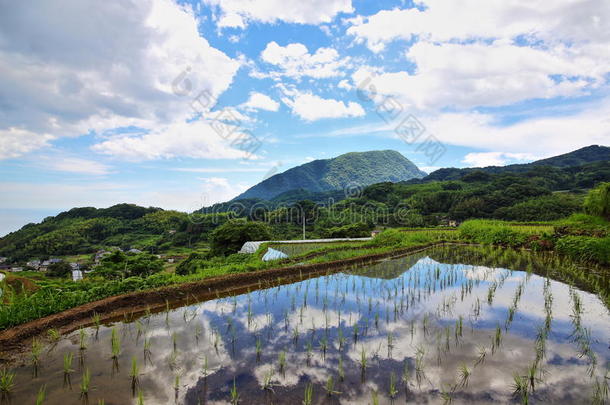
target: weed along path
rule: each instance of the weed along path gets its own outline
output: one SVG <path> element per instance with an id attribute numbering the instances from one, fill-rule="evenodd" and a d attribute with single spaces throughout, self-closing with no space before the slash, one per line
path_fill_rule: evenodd
<path id="1" fill-rule="evenodd" d="M 47 404 L 88 403 L 124 404 L 128 403 L 165 404 L 233 403 L 246 404 L 320 403 L 389 404 L 398 400 L 426 403 L 486 404 L 516 402 L 579 404 L 607 400 L 610 323 L 606 304 L 588 284 L 571 285 L 563 281 L 562 263 L 553 256 L 489 247 L 443 245 L 406 253 L 396 257 L 378 257 L 337 267 L 295 267 L 291 279 L 285 269 L 272 270 L 272 276 L 258 283 L 260 275 L 252 274 L 251 282 L 233 286 L 234 277 L 212 280 L 211 284 L 185 289 L 199 299 L 165 304 L 165 299 L 179 289 L 150 292 L 161 305 L 147 311 L 143 295 L 112 298 L 122 304 L 132 302 L 134 313 L 104 312 L 111 317 L 81 319 L 83 327 L 63 334 L 52 333 L 44 342 L 40 338 L 30 341 L 30 348 L 12 359 L 0 376 L 12 382 L 2 395 L 1 403 L 34 403 L 38 390 L 44 387 Z M 224 294 L 206 298 L 212 285 L 226 288 Z"/>

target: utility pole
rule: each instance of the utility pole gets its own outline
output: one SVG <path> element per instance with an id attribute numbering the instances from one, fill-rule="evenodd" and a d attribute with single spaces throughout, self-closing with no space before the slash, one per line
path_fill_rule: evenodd
<path id="1" fill-rule="evenodd" d="M 302 214 L 303 230 L 303 240 L 306 240 L 306 236 L 305 231 L 306 233 L 305 224 L 305 213 L 303 207 L 302 210 Z"/>

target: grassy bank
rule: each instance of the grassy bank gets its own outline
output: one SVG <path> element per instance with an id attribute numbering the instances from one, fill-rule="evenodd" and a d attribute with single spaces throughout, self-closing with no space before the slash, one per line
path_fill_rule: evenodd
<path id="1" fill-rule="evenodd" d="M 605 266 L 610 266 L 610 223 L 601 218 L 582 214 L 576 214 L 566 219 L 547 223 L 527 224 L 519 224 L 501 221 L 479 220 L 472 220 L 464 222 L 459 229 L 461 236 L 466 239 L 477 243 L 498 245 L 516 248 L 527 248 L 539 251 L 554 251 L 577 262 Z"/>

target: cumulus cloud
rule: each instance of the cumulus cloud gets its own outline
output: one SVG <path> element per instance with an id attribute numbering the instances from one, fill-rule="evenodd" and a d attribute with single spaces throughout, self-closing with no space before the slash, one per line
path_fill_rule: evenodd
<path id="1" fill-rule="evenodd" d="M 231 124 L 203 120 L 190 123 L 182 122 L 158 128 L 144 134 L 116 136 L 92 146 L 93 150 L 100 153 L 135 161 L 141 160 L 164 159 L 179 157 L 203 158 L 212 159 L 226 159 L 247 158 L 251 156 L 245 149 L 239 150 L 230 146 L 231 142 L 237 141 L 251 135 L 244 134 L 240 128 Z"/>
<path id="2" fill-rule="evenodd" d="M 598 105 L 589 105 L 582 111 L 570 114 L 545 116 L 526 119 L 507 125 L 500 125 L 494 115 L 473 112 L 440 114 L 423 119 L 429 131 L 435 135 L 441 142 L 452 145 L 466 146 L 489 151 L 503 151 L 507 153 L 525 153 L 537 158 L 548 157 L 559 154 L 569 152 L 582 147 L 594 144 L 607 145 L 610 134 L 610 99 L 605 99 Z M 480 161 L 476 162 L 476 166 L 491 162 Z M 505 154 L 502 158 L 511 157 Z"/>
<path id="3" fill-rule="evenodd" d="M 278 69 L 268 74 L 268 76 L 275 77 L 286 76 L 292 78 L 298 79 L 305 76 L 312 77 L 317 79 L 334 77 L 343 75 L 342 69 L 349 60 L 346 58 L 341 58 L 339 54 L 335 49 L 322 47 L 317 49 L 315 53 L 311 54 L 306 46 L 300 43 L 291 43 L 285 46 L 281 46 L 274 41 L 268 43 L 266 47 L 261 54 L 261 59 L 268 64 L 274 65 Z M 264 77 L 264 74 L 258 73 L 259 76 Z"/>
<path id="4" fill-rule="evenodd" d="M 245 28 L 251 22 L 274 23 L 279 21 L 302 24 L 318 24 L 331 22 L 338 13 L 353 13 L 351 0 L 311 0 L 305 1 L 297 0 L 204 0 L 204 3 L 218 7 L 221 11 L 216 22 L 219 27 Z"/>
<path id="5" fill-rule="evenodd" d="M 436 42 L 446 42 L 452 40 L 468 40 L 486 38 L 512 39 L 521 36 L 534 41 L 538 39 L 551 42 L 565 40 L 591 42 L 607 42 L 610 38 L 610 8 L 607 3 L 594 0 L 558 0 L 554 1 L 538 0 L 490 0 L 483 2 L 476 0 L 448 1 L 441 0 L 423 0 L 419 2 L 423 9 L 418 8 L 383 10 L 371 16 L 351 19 L 347 32 L 355 37 L 358 42 L 364 42 L 372 50 L 376 52 L 383 50 L 388 43 L 397 39 L 410 40 L 414 38 Z"/>
<path id="6" fill-rule="evenodd" d="M 607 3 L 590 0 L 525 1 L 521 0 L 468 0 L 450 2 L 442 0 L 422 0 L 418 8 L 383 10 L 371 16 L 350 19 L 347 33 L 355 37 L 356 42 L 365 43 L 373 52 L 381 52 L 393 40 L 411 41 L 404 56 L 416 66 L 409 70 L 382 72 L 377 76 L 376 85 L 381 93 L 395 95 L 410 106 L 421 109 L 441 109 L 447 107 L 465 109 L 481 106 L 503 106 L 531 99 L 546 99 L 586 95 L 606 84 L 610 66 L 607 62 L 610 58 L 610 7 Z"/>
<path id="7" fill-rule="evenodd" d="M 469 153 L 464 157 L 463 162 L 472 167 L 502 166 L 509 164 L 526 162 L 535 160 L 535 156 L 527 153 L 516 153 L 494 152 L 472 152 L 474 153 Z"/>
<path id="8" fill-rule="evenodd" d="M 264 94 L 257 92 L 251 92 L 247 101 L 240 106 L 246 109 L 257 110 L 278 111 L 279 107 L 279 103 L 268 96 Z"/>
<path id="9" fill-rule="evenodd" d="M 55 138 L 52 135 L 44 133 L 38 133 L 14 127 L 10 127 L 5 129 L 0 129 L 0 160 L 4 159 L 15 158 L 45 146 L 48 146 L 50 141 Z M 0 115 L 2 115 L 1 108 L 0 110 Z"/>
<path id="10" fill-rule="evenodd" d="M 310 93 L 297 93 L 293 98 L 286 97 L 282 99 L 291 109 L 294 114 L 306 121 L 314 121 L 326 118 L 336 118 L 357 117 L 364 116 L 365 112 L 360 104 L 353 102 L 346 103 L 342 101 L 333 99 L 326 99 Z"/>
<path id="11" fill-rule="evenodd" d="M 74 136 L 121 127 L 134 126 L 150 129 L 183 121 L 193 114 L 187 98 L 176 94 L 175 78 L 182 78 L 178 94 L 205 90 L 216 98 L 229 87 L 240 63 L 209 45 L 208 41 L 199 35 L 196 18 L 189 7 L 181 6 L 170 0 L 146 0 L 120 3 L 76 0 L 64 0 L 59 4 L 38 0 L 33 2 L 3 2 L 0 7 L 0 86 L 3 90 L 0 113 L 0 131 L 11 139 L 17 130 L 28 136 L 22 151 L 13 147 L 14 142 L 4 140 L 0 141 L 0 157 L 14 157 L 46 144 L 54 137 Z"/>
<path id="12" fill-rule="evenodd" d="M 354 73 L 354 79 L 358 84 L 370 76 L 379 93 L 396 96 L 409 106 L 421 109 L 439 109 L 444 107 L 469 108 L 480 106 L 502 106 L 534 98 L 550 98 L 583 95 L 593 88 L 601 86 L 605 82 L 604 73 L 610 68 L 602 63 L 598 55 L 584 55 L 572 48 L 562 45 L 544 50 L 500 42 L 489 44 L 474 43 L 468 44 L 434 44 L 426 42 L 420 42 L 413 45 L 405 55 L 417 65 L 417 69 L 413 74 L 405 71 L 375 74 L 364 68 Z"/>

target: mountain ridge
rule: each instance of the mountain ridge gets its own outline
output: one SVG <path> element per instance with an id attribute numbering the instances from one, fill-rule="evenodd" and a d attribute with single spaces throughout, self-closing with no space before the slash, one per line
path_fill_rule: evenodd
<path id="1" fill-rule="evenodd" d="M 382 150 L 380 151 L 354 152 L 345 153 L 334 158 L 316 160 L 294 167 L 260 182 L 233 199 L 233 201 L 242 199 L 257 198 L 268 200 L 288 191 L 299 189 L 315 192 L 322 192 L 342 189 L 348 186 L 364 187 L 373 184 L 387 181 L 396 182 L 409 180 L 413 178 L 422 178 L 427 175 L 408 159 L 398 152 L 393 150 Z"/>
<path id="2" fill-rule="evenodd" d="M 567 153 L 523 164 L 514 164 L 503 166 L 495 166 L 464 168 L 445 168 L 439 169 L 431 173 L 422 179 L 421 182 L 452 180 L 456 180 L 472 172 L 484 172 L 489 174 L 508 173 L 508 172 L 515 173 L 524 172 L 536 167 L 550 166 L 560 168 L 581 166 L 581 165 L 603 161 L 610 161 L 610 147 L 599 145 L 591 145 Z"/>

